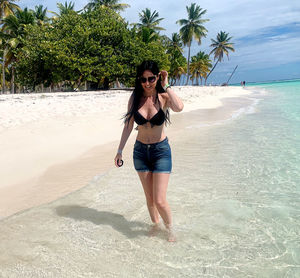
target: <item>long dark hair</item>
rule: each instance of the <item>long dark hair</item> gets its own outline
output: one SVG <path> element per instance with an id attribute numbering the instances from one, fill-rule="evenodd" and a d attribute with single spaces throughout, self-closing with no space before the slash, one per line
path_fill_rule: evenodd
<path id="1" fill-rule="evenodd" d="M 135 87 L 133 91 L 131 96 L 133 100 L 132 99 L 132 104 L 128 111 L 125 115 L 124 118 L 125 118 L 124 123 L 129 122 L 134 113 L 138 111 L 141 98 L 143 96 L 143 92 L 144 90 L 141 84 L 140 78 L 144 72 L 144 71 L 148 70 L 152 72 L 154 75 L 158 76 L 160 71 L 158 65 L 155 61 L 149 60 L 144 60 L 137 68 L 135 82 Z M 162 93 L 165 92 L 161 84 L 161 77 L 160 75 L 156 85 L 156 92 L 155 103 L 160 102 L 158 97 L 158 93 Z M 169 110 L 168 108 L 165 113 L 166 117 L 165 124 L 170 123 Z"/>

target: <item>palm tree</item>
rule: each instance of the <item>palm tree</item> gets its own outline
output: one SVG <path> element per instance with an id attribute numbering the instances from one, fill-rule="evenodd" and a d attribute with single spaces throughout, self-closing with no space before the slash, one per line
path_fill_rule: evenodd
<path id="1" fill-rule="evenodd" d="M 15 11 L 20 9 L 21 8 L 17 5 L 13 3 L 17 1 L 15 0 L 0 0 L 0 14 L 1 20 L 2 18 L 14 13 Z"/>
<path id="2" fill-rule="evenodd" d="M 170 68 L 169 75 L 171 79 L 171 83 L 169 84 L 174 85 L 181 77 L 182 73 L 185 73 L 186 61 L 186 60 L 183 55 L 183 48 L 182 50 L 183 43 L 179 34 L 177 33 L 173 33 L 171 39 L 168 40 L 167 47 L 167 54 L 169 54 L 169 59 L 171 63 Z"/>
<path id="3" fill-rule="evenodd" d="M 151 10 L 148 8 L 147 7 L 144 11 L 143 9 L 141 13 L 139 13 L 140 22 L 142 23 L 133 23 L 139 28 L 146 27 L 155 31 L 166 30 L 163 28 L 158 26 L 160 23 L 164 18 L 159 18 L 159 13 L 155 10 L 151 14 Z"/>
<path id="4" fill-rule="evenodd" d="M 67 0 L 64 5 L 61 3 L 57 3 L 57 6 L 59 10 L 60 16 L 66 14 L 71 11 L 75 11 L 74 10 L 75 3 L 72 3 L 72 1 L 68 3 Z"/>
<path id="5" fill-rule="evenodd" d="M 188 84 L 189 76 L 190 53 L 190 49 L 193 38 L 200 44 L 201 44 L 201 39 L 202 37 L 206 37 L 207 30 L 202 24 L 210 20 L 208 19 L 201 19 L 201 18 L 206 12 L 206 10 L 204 10 L 194 3 L 192 3 L 190 7 L 186 6 L 187 14 L 188 12 L 188 19 L 181 19 L 176 22 L 177 23 L 181 26 L 182 26 L 180 30 L 180 34 L 184 43 L 184 45 L 188 45 L 187 78 L 186 85 Z"/>
<path id="6" fill-rule="evenodd" d="M 214 70 L 217 64 L 223 60 L 224 52 L 227 56 L 229 61 L 229 50 L 234 52 L 233 43 L 230 43 L 230 41 L 232 38 L 233 37 L 228 37 L 229 35 L 230 34 L 222 31 L 220 31 L 217 36 L 216 40 L 211 39 L 212 43 L 210 46 L 215 48 L 211 51 L 209 55 L 212 55 L 210 54 L 214 53 L 214 60 L 217 60 L 215 64 L 207 76 L 205 80 L 205 84 L 212 71 Z"/>
<path id="7" fill-rule="evenodd" d="M 17 2 L 14 0 L 0 0 L 0 16 L 1 20 L 5 17 L 9 15 L 14 13 L 17 10 L 21 8 L 16 4 L 13 2 Z M 2 72 L 2 93 L 6 92 L 5 91 L 5 63 L 6 49 L 6 45 L 4 41 L 2 39 L 1 45 L 2 43 L 3 51 Z"/>
<path id="8" fill-rule="evenodd" d="M 1 37 L 5 40 L 6 44 L 5 62 L 4 65 L 5 66 L 11 65 L 12 74 L 11 87 L 11 92 L 14 93 L 15 89 L 14 83 L 15 77 L 15 66 L 14 64 L 16 60 L 16 52 L 15 50 L 22 47 L 21 39 L 25 36 L 25 26 L 29 24 L 34 24 L 35 18 L 33 11 L 29 11 L 26 7 L 24 10 L 17 10 L 15 14 L 9 15 L 3 19 L 3 23 Z"/>
<path id="9" fill-rule="evenodd" d="M 1 60 L 0 67 L 0 72 L 2 72 L 2 68 L 3 62 L 2 64 L 3 51 L 0 51 L 1 54 L 0 59 Z M 7 66 L 4 70 L 5 70 L 6 75 L 9 75 L 10 73 L 8 69 L 7 70 Z M 7 80 L 5 85 L 7 85 L 8 81 L 7 83 Z M 1 85 L 2 87 L 2 84 Z"/>
<path id="10" fill-rule="evenodd" d="M 59 13 L 54 12 L 52 11 L 48 11 L 51 13 L 55 15 L 55 16 L 51 19 L 56 20 L 61 16 L 67 14 L 71 11 L 74 11 L 74 7 L 75 3 L 72 3 L 72 1 L 68 3 L 66 0 L 64 4 L 60 3 L 57 3 L 57 6 L 59 10 Z"/>
<path id="11" fill-rule="evenodd" d="M 47 12 L 47 8 L 43 9 L 43 5 L 38 5 L 40 6 L 35 6 L 35 11 L 31 10 L 33 14 L 34 15 L 38 25 L 43 25 L 44 23 L 48 21 L 48 17 L 46 16 Z"/>
<path id="12" fill-rule="evenodd" d="M 177 33 L 173 33 L 172 36 L 171 41 L 170 39 L 169 46 L 167 51 L 168 53 L 177 52 L 181 53 L 183 52 L 182 45 L 182 41 L 180 35 Z"/>
<path id="13" fill-rule="evenodd" d="M 105 6 L 110 8 L 116 11 L 122 11 L 131 6 L 127 4 L 123 4 L 119 3 L 118 4 L 119 0 L 92 0 L 83 8 L 87 10 L 92 10 L 100 6 Z"/>
<path id="14" fill-rule="evenodd" d="M 209 58 L 209 55 L 204 53 L 205 52 L 200 51 L 196 55 L 192 57 L 191 62 L 190 68 L 192 75 L 192 77 L 196 79 L 197 85 L 199 85 L 199 77 L 201 81 L 201 85 L 202 85 L 202 81 L 204 77 L 205 79 L 212 66 L 211 61 Z"/>
<path id="15" fill-rule="evenodd" d="M 173 74 L 175 78 L 176 82 L 175 80 L 175 84 L 178 80 L 179 84 L 177 85 L 180 85 L 180 80 L 182 75 L 186 74 L 186 68 L 181 66 L 178 66 L 173 72 Z"/>
<path id="16" fill-rule="evenodd" d="M 150 43 L 150 42 L 158 40 L 158 35 L 154 30 L 147 27 L 142 27 L 139 33 L 141 35 L 142 39 L 142 41 L 146 43 Z"/>

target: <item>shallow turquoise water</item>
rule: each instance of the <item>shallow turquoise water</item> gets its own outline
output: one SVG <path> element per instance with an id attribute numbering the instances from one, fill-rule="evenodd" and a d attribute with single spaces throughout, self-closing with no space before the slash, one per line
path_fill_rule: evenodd
<path id="1" fill-rule="evenodd" d="M 205 235 L 214 242 L 212 248 L 215 252 L 216 261 L 211 266 L 209 273 L 216 276 L 223 275 L 230 277 L 274 277 L 300 277 L 300 271 L 300 107 L 300 81 L 267 84 L 250 88 L 257 91 L 256 97 L 260 100 L 250 113 L 242 114 L 226 123 L 206 129 L 194 125 L 190 131 L 185 133 L 177 147 L 181 150 L 178 158 L 178 176 L 176 184 L 179 188 L 180 179 L 184 180 L 180 196 L 184 200 L 191 200 L 189 215 L 189 227 L 193 227 L 190 232 L 194 233 L 198 229 L 200 239 Z M 199 241 L 194 238 L 195 244 Z"/>

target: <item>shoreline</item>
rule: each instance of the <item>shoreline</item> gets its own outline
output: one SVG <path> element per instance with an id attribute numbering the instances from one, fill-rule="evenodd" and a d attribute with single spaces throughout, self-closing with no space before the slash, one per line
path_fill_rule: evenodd
<path id="1" fill-rule="evenodd" d="M 1 205 L 0 210 L 0 220 L 4 219 L 24 210 L 51 202 L 85 186 L 97 175 L 105 173 L 114 167 L 113 160 L 122 128 L 122 126 L 115 116 L 112 121 L 114 125 L 104 126 L 102 131 L 108 128 L 109 132 L 108 137 L 99 144 L 98 141 L 101 136 L 101 130 L 97 132 L 89 130 L 89 135 L 94 134 L 97 140 L 88 140 L 82 148 L 83 151 L 78 152 L 78 142 L 84 138 L 80 137 L 71 149 L 75 146 L 77 151 L 76 155 L 70 155 L 70 149 L 68 159 L 60 154 L 59 161 L 55 161 L 49 165 L 43 170 L 38 170 L 33 177 L 21 180 L 16 183 L 12 183 L 5 186 L 0 186 Z M 214 102 L 206 102 L 207 108 L 197 109 L 193 109 L 196 105 L 201 106 L 197 101 L 187 104 L 187 111 L 177 114 L 171 112 L 171 120 L 174 119 L 174 124 L 167 128 L 166 133 L 169 138 L 176 137 L 176 131 L 186 127 L 187 122 L 193 124 L 193 118 L 195 118 L 195 114 L 200 113 L 203 120 L 213 122 L 217 120 L 224 120 L 224 114 L 227 118 L 239 108 L 249 104 L 249 100 L 246 100 L 251 91 L 246 91 L 244 95 L 230 95 L 225 98 L 219 98 Z M 124 161 L 131 158 L 131 151 L 135 138 L 135 129 L 127 142 L 124 152 Z M 84 120 L 83 125 L 74 126 L 75 131 L 88 123 Z M 49 141 L 46 140 L 44 147 L 49 147 Z M 58 146 L 50 141 L 54 149 Z M 57 143 L 61 142 L 61 136 Z M 110 121 L 107 117 L 106 123 Z M 208 108 L 213 106 L 214 104 L 215 108 Z M 54 120 L 53 124 L 58 124 Z M 32 122 L 28 124 L 32 127 Z M 93 118 L 88 117 L 90 121 Z M 195 122 L 200 121 L 197 118 Z M 62 121 L 66 121 L 65 117 Z"/>

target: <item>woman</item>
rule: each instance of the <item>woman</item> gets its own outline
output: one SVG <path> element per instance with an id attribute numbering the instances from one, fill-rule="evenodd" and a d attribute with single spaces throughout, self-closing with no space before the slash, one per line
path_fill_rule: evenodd
<path id="1" fill-rule="evenodd" d="M 116 167 L 122 166 L 122 151 L 133 128 L 134 120 L 138 125 L 138 133 L 134 147 L 133 158 L 135 168 L 138 174 L 144 190 L 150 216 L 153 223 L 152 232 L 157 231 L 159 223 L 159 215 L 161 216 L 167 229 L 169 241 L 175 241 L 175 237 L 172 230 L 172 221 L 170 208 L 166 198 L 167 187 L 172 167 L 171 154 L 171 150 L 166 136 L 164 132 L 164 123 L 170 122 L 169 117 L 169 108 L 176 112 L 182 111 L 183 107 L 183 103 L 168 84 L 168 75 L 167 71 L 159 71 L 158 65 L 153 61 L 145 61 L 137 67 L 137 72 L 134 90 L 128 102 L 128 111 L 125 117 L 125 122 L 117 154 L 115 157 L 115 163 Z"/>

